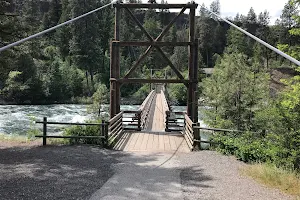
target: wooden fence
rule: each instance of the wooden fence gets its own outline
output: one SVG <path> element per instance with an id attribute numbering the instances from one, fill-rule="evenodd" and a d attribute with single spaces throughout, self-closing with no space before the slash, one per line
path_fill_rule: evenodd
<path id="1" fill-rule="evenodd" d="M 101 122 L 103 123 L 76 123 L 56 122 L 51 122 L 47 120 L 47 117 L 45 117 L 44 116 L 43 121 L 36 121 L 35 123 L 39 124 L 43 124 L 43 135 L 38 135 L 34 137 L 41 138 L 43 138 L 43 145 L 45 146 L 47 143 L 47 138 L 61 138 L 65 139 L 69 138 L 78 139 L 102 139 L 102 142 L 103 140 L 105 145 L 107 144 L 108 132 L 108 123 L 104 121 Z M 87 126 L 100 126 L 100 130 L 99 135 L 95 136 L 79 136 L 75 135 L 71 136 L 57 135 L 47 135 L 47 125 L 68 125 Z"/>
<path id="2" fill-rule="evenodd" d="M 184 128 L 184 122 L 185 118 L 184 117 L 186 114 L 186 112 L 176 112 L 166 111 L 165 127 L 165 131 L 167 132 L 178 131 L 182 131 Z"/>
<path id="3" fill-rule="evenodd" d="M 123 122 L 123 112 L 121 112 L 119 113 L 111 119 L 109 120 L 108 137 L 108 142 L 107 140 L 108 146 L 111 146 L 115 144 L 122 135 L 124 131 Z"/>
<path id="4" fill-rule="evenodd" d="M 123 120 L 124 130 L 132 130 L 141 131 L 141 111 L 139 110 L 137 111 L 123 111 Z"/>
<path id="5" fill-rule="evenodd" d="M 182 135 L 183 134 L 188 145 L 191 150 L 192 150 L 196 147 L 199 149 L 201 149 L 201 143 L 213 144 L 217 144 L 216 142 L 210 141 L 206 141 L 201 139 L 201 136 L 200 131 L 203 130 L 215 132 L 224 132 L 224 134 L 229 133 L 227 132 L 234 133 L 242 133 L 246 131 L 228 129 L 210 128 L 205 127 L 201 127 L 199 123 L 193 123 L 191 119 L 185 113 L 184 118 L 184 127 L 182 131 Z M 258 132 L 252 132 L 250 133 L 257 134 L 258 134 Z"/>

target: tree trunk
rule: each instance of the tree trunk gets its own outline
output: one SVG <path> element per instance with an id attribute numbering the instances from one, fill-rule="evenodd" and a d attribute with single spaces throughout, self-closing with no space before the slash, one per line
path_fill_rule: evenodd
<path id="1" fill-rule="evenodd" d="M 90 90 L 88 76 L 89 78 L 88 71 L 86 71 L 86 80 L 88 92 L 88 96 L 90 97 L 91 95 L 90 94 Z"/>
<path id="2" fill-rule="evenodd" d="M 92 67 L 89 68 L 91 81 L 91 87 L 93 93 L 94 91 L 94 82 L 93 78 L 94 74 L 92 68 Z"/>

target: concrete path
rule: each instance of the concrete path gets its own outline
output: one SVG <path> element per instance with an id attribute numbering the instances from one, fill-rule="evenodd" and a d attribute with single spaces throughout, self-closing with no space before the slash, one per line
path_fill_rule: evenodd
<path id="1" fill-rule="evenodd" d="M 292 198 L 283 194 L 279 190 L 268 188 L 260 184 L 249 178 L 242 176 L 238 170 L 246 164 L 236 160 L 235 158 L 222 155 L 215 152 L 205 151 L 200 152 L 184 153 L 162 153 L 130 152 L 118 159 L 118 164 L 113 164 L 113 170 L 115 173 L 102 187 L 91 196 L 90 200 L 201 200 L 281 200 L 287 200 Z"/>
<path id="2" fill-rule="evenodd" d="M 102 187 L 91 196 L 91 200 L 143 200 L 183 200 L 183 193 L 181 187 L 179 164 L 174 157 L 176 155 L 169 153 L 160 153 L 130 152 L 131 156 L 127 156 L 120 159 L 120 163 L 113 166 L 115 173 Z"/>

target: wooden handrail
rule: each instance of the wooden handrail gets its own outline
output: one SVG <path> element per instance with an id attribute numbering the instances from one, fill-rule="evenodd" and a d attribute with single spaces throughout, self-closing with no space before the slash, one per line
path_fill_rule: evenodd
<path id="1" fill-rule="evenodd" d="M 236 130 L 228 129 L 212 128 L 204 127 L 197 126 L 193 127 L 196 129 L 203 130 L 215 131 L 220 132 L 233 132 L 242 133 L 246 132 L 253 133 L 258 133 L 260 132 L 246 131 Z"/>
<path id="2" fill-rule="evenodd" d="M 104 145 L 108 144 L 107 143 L 108 133 L 108 128 L 107 130 L 108 123 L 104 121 L 101 122 L 103 123 L 77 123 L 59 122 L 51 122 L 47 121 L 47 117 L 45 117 L 44 116 L 43 121 L 35 121 L 35 123 L 39 124 L 43 124 L 43 135 L 38 135 L 34 137 L 41 138 L 43 138 L 43 145 L 44 147 L 47 143 L 47 138 L 76 138 L 81 139 L 79 138 L 88 139 L 103 139 L 104 141 Z M 70 136 L 66 136 L 62 135 L 58 136 L 51 136 L 47 135 L 47 127 L 48 123 L 50 125 L 68 125 L 87 126 L 101 126 L 100 133 L 100 135 L 98 136 L 73 136 L 75 135 Z"/>
<path id="3" fill-rule="evenodd" d="M 100 123 L 76 123 L 60 122 L 52 122 L 48 121 L 45 123 L 52 125 L 77 125 L 82 126 L 86 125 L 88 126 L 92 126 L 103 125 Z M 35 121 L 36 124 L 43 124 L 46 122 L 40 121 Z M 106 121 L 105 124 L 108 124 Z"/>
<path id="4" fill-rule="evenodd" d="M 184 123 L 186 112 L 176 112 L 166 111 L 166 122 L 165 120 L 166 126 L 165 130 L 166 132 L 175 131 L 182 131 L 184 127 Z M 175 116 L 176 117 L 172 117 L 171 114 L 174 114 Z M 179 122 L 179 120 L 183 120 L 183 122 Z"/>
<path id="5" fill-rule="evenodd" d="M 118 140 L 122 135 L 124 131 L 123 122 L 123 112 L 121 112 L 119 113 L 111 119 L 109 120 L 108 135 L 108 146 L 111 146 L 117 142 Z"/>
<path id="6" fill-rule="evenodd" d="M 124 112 L 121 112 L 119 113 L 109 120 L 109 124 L 111 124 L 115 122 L 116 120 L 120 118 L 121 115 L 122 117 L 123 113 Z"/>
<path id="7" fill-rule="evenodd" d="M 193 123 L 193 122 L 187 114 L 185 114 L 184 119 L 184 127 L 182 133 L 183 134 L 188 145 L 191 150 L 198 146 L 199 149 L 201 149 L 200 143 L 197 141 L 201 141 L 201 138 L 199 133 L 199 129 L 195 128 L 198 127 L 199 127 L 199 123 Z"/>
<path id="8" fill-rule="evenodd" d="M 143 103 L 140 107 L 139 111 L 141 112 L 140 115 L 140 121 L 141 129 L 144 129 L 147 124 L 149 119 L 148 116 L 150 112 L 151 106 L 154 98 L 156 94 L 156 93 L 153 89 L 146 98 Z"/>

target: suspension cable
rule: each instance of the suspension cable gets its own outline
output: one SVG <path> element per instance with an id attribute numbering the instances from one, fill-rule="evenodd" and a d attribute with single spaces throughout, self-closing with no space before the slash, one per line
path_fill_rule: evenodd
<path id="1" fill-rule="evenodd" d="M 52 31 L 58 28 L 69 24 L 80 19 L 89 15 L 105 8 L 109 6 L 118 1 L 119 0 L 113 0 L 112 2 L 105 5 L 101 7 L 95 9 L 84 14 L 74 18 L 62 23 L 50 28 L 35 34 L 20 40 L 16 42 L 10 44 L 6 46 L 0 48 L 0 52 L 1 52 L 15 46 L 25 42 L 31 39 L 33 39 L 51 31 Z"/>
<path id="2" fill-rule="evenodd" d="M 292 57 L 278 49 L 274 47 L 266 42 L 262 40 L 250 33 L 239 27 L 233 23 L 228 20 L 227 20 L 223 18 L 217 14 L 211 11 L 205 7 L 201 5 L 201 7 L 208 11 L 210 13 L 222 20 L 226 22 L 227 23 L 240 31 L 258 42 L 263 45 L 280 55 L 284 57 L 295 64 L 299 66 L 300 66 L 300 61 Z"/>

